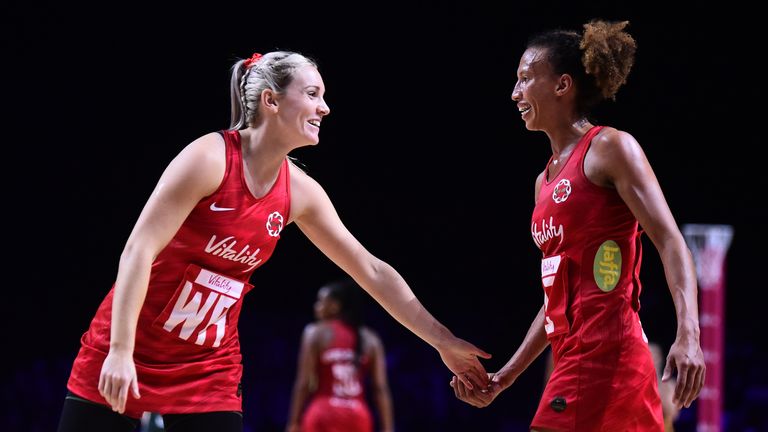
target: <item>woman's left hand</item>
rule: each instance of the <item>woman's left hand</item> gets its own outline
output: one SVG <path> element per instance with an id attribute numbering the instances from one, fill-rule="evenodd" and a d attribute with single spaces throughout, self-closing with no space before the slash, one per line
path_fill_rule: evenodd
<path id="1" fill-rule="evenodd" d="M 678 408 L 684 407 L 688 408 L 691 404 L 698 396 L 703 386 L 705 380 L 706 368 L 702 350 L 698 341 L 678 338 L 670 348 L 665 369 L 663 374 L 662 381 L 666 381 L 671 377 L 674 370 L 677 369 L 677 382 L 675 388 L 673 399 Z"/>

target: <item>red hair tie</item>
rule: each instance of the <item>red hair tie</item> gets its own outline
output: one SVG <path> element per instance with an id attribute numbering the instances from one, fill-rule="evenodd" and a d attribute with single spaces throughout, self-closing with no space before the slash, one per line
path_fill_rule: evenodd
<path id="1" fill-rule="evenodd" d="M 259 60 L 262 56 L 262 54 L 258 53 L 254 53 L 250 58 L 245 60 L 243 65 L 247 68 L 249 68 Z"/>

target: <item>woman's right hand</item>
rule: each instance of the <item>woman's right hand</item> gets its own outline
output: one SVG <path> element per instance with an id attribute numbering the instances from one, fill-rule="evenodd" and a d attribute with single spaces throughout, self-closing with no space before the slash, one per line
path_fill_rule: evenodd
<path id="1" fill-rule="evenodd" d="M 454 337 L 451 343 L 442 346 L 437 348 L 444 363 L 467 388 L 472 389 L 476 386 L 482 388 L 488 385 L 489 379 L 485 369 L 477 358 L 491 359 L 491 355 L 462 339 Z"/>
<path id="2" fill-rule="evenodd" d="M 102 366 L 98 387 L 99 392 L 114 411 L 123 414 L 125 410 L 129 388 L 136 399 L 140 398 L 137 376 L 132 352 L 110 349 L 110 350 Z"/>

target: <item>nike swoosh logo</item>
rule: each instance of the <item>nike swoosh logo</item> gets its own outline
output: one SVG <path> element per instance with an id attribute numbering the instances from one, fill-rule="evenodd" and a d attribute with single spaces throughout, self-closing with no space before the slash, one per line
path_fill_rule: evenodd
<path id="1" fill-rule="evenodd" d="M 210 205 L 210 210 L 215 211 L 230 211 L 235 210 L 235 208 L 217 207 L 215 202 Z"/>

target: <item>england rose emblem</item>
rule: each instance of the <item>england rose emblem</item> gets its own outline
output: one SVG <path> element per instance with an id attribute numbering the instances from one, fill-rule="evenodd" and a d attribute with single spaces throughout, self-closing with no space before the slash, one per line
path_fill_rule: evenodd
<path id="1" fill-rule="evenodd" d="M 277 237 L 280 233 L 284 225 L 284 221 L 283 217 L 279 212 L 275 211 L 276 212 L 271 213 L 267 219 L 266 228 L 270 236 Z"/>
<path id="2" fill-rule="evenodd" d="M 569 179 L 563 179 L 558 182 L 553 191 L 552 197 L 555 203 L 561 203 L 567 200 L 571 192 L 571 185 Z"/>

